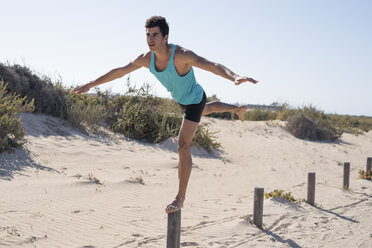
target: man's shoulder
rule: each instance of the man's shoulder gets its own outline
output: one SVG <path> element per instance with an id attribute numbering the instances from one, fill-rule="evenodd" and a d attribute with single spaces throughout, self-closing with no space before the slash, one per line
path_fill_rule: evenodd
<path id="1" fill-rule="evenodd" d="M 195 53 L 189 49 L 183 47 L 179 45 L 176 45 L 176 55 L 181 58 L 184 59 L 189 59 L 195 56 Z"/>
<path id="2" fill-rule="evenodd" d="M 141 54 L 137 57 L 137 59 L 142 60 L 151 59 L 151 51 L 146 51 L 148 52 L 145 52 Z"/>
<path id="3" fill-rule="evenodd" d="M 189 49 L 185 48 L 177 44 L 176 47 L 176 53 L 182 55 L 187 55 L 191 53 L 194 53 Z"/>
<path id="4" fill-rule="evenodd" d="M 144 66 L 148 65 L 150 60 L 151 60 L 151 51 L 149 51 L 144 53 L 143 53 L 138 56 L 133 62 L 135 64 L 139 65 Z"/>

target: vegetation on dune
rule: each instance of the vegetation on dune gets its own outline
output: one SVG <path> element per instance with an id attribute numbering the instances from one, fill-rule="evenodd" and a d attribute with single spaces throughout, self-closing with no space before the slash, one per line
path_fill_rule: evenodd
<path id="1" fill-rule="evenodd" d="M 61 82 L 53 83 L 51 79 L 45 76 L 38 76 L 26 67 L 15 65 L 5 65 L 0 63 L 0 76 L 7 84 L 2 83 L 1 122 L 4 127 L 1 130 L 0 151 L 6 150 L 6 147 L 20 147 L 23 143 L 24 132 L 19 121 L 15 116 L 19 113 L 25 111 L 33 111 L 63 118 L 67 120 L 74 126 L 88 133 L 97 131 L 100 127 L 105 126 L 130 138 L 156 143 L 178 135 L 182 122 L 182 110 L 178 104 L 171 100 L 157 97 L 151 94 L 151 88 L 146 84 L 139 88 L 133 87 L 128 77 L 127 84 L 127 92 L 123 95 L 114 95 L 107 91 L 103 92 L 96 90 L 96 94 L 69 94 L 70 89 L 63 87 Z M 246 112 L 244 118 L 251 121 L 271 121 L 275 120 L 286 121 L 286 126 L 290 133 L 299 138 L 314 140 L 334 140 L 340 137 L 343 132 L 362 133 L 372 129 L 372 118 L 366 117 L 357 117 L 326 114 L 312 106 L 297 108 L 291 108 L 286 104 L 274 104 L 266 108 L 258 107 Z M 210 131 L 207 125 L 203 124 L 198 126 L 194 141 L 194 145 L 209 152 L 222 146 L 216 140 L 216 132 Z M 211 113 L 210 117 L 234 120 L 239 119 L 234 113 L 227 112 L 223 113 Z M 207 98 L 207 102 L 219 100 L 215 94 Z"/>
<path id="2" fill-rule="evenodd" d="M 298 200 L 294 198 L 290 192 L 282 193 L 285 191 L 276 189 L 273 191 L 268 193 L 264 193 L 265 198 L 267 199 L 271 198 L 284 199 L 288 201 L 289 202 L 295 203 L 299 201 Z"/>
<path id="3" fill-rule="evenodd" d="M 17 65 L 9 66 L 0 63 L 0 77 L 8 81 L 7 90 L 21 96 L 23 100 L 23 108 L 18 111 L 30 111 L 30 108 L 24 102 L 28 99 L 35 103 L 35 107 L 32 111 L 60 117 L 66 119 L 74 126 L 88 133 L 97 131 L 101 126 L 110 127 L 113 131 L 121 133 L 130 138 L 156 143 L 178 135 L 182 122 L 182 111 L 179 105 L 170 100 L 157 97 L 151 94 L 150 86 L 146 84 L 139 88 L 134 87 L 130 82 L 129 77 L 127 82 L 128 90 L 124 95 L 112 95 L 109 91 L 101 92 L 97 90 L 96 94 L 69 94 L 70 89 L 64 88 L 60 82 L 53 84 L 49 78 L 45 77 L 40 77 L 31 72 L 28 68 Z M 215 132 L 210 131 L 206 125 L 200 125 L 197 130 L 194 141 L 194 145 L 210 152 L 214 149 L 218 149 L 221 145 L 216 140 Z M 24 131 L 20 125 L 17 127 L 22 129 L 24 136 Z"/>
<path id="4" fill-rule="evenodd" d="M 327 115 L 322 112 L 311 106 L 310 107 L 306 107 L 297 113 L 289 117 L 286 126 L 290 133 L 296 137 L 303 139 L 316 140 L 330 140 L 332 141 L 337 139 L 341 136 L 343 132 L 343 128 L 337 121 L 337 120 L 330 115 Z"/>
<path id="5" fill-rule="evenodd" d="M 5 65 L 0 62 L 0 79 L 8 83 L 7 88 L 9 92 L 18 94 L 21 97 L 27 97 L 28 101 L 34 99 L 35 108 L 34 112 L 60 117 L 62 117 L 65 112 L 66 92 L 59 83 L 53 84 L 51 79 L 45 76 L 40 77 L 26 67 L 18 65 Z"/>
<path id="6" fill-rule="evenodd" d="M 12 152 L 14 148 L 18 148 L 22 147 L 25 142 L 24 135 L 25 137 L 25 132 L 22 126 L 21 119 L 18 114 L 22 112 L 30 112 L 34 110 L 34 101 L 26 103 L 26 97 L 22 98 L 14 93 L 7 92 L 6 87 L 7 85 L 2 81 L 0 81 L 0 153 L 5 151 Z"/>
<path id="7" fill-rule="evenodd" d="M 372 130 L 372 117 L 356 117 L 332 114 L 327 114 L 311 105 L 300 108 L 290 108 L 288 104 L 274 105 L 275 109 L 268 109 L 256 108 L 245 113 L 245 120 L 258 121 L 270 121 L 277 120 L 286 122 L 286 127 L 291 134 L 298 138 L 312 140 L 327 140 L 332 141 L 338 139 L 345 132 L 359 134 Z"/>
<path id="8" fill-rule="evenodd" d="M 364 171 L 365 170 L 360 170 L 359 173 L 359 178 L 368 180 L 372 180 L 372 171 L 368 170 Z"/>

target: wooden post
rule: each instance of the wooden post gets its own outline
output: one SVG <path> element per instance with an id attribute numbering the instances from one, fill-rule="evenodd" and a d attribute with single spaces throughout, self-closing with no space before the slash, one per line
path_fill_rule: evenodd
<path id="1" fill-rule="evenodd" d="M 263 202 L 264 192 L 264 188 L 257 188 L 256 186 L 254 193 L 254 200 L 253 219 L 253 223 L 258 227 L 262 229 L 263 217 Z"/>
<path id="2" fill-rule="evenodd" d="M 308 186 L 307 197 L 307 201 L 310 205 L 314 206 L 315 204 L 315 189 L 316 173 L 308 173 Z"/>
<path id="3" fill-rule="evenodd" d="M 367 165 L 366 170 L 372 171 L 372 157 L 368 157 L 367 160 Z"/>
<path id="4" fill-rule="evenodd" d="M 168 216 L 167 238 L 167 248 L 179 248 L 180 246 L 180 240 L 181 220 L 181 209 L 179 209 L 179 210 L 173 213 L 169 213 Z"/>
<path id="5" fill-rule="evenodd" d="M 344 171 L 343 186 L 344 189 L 348 189 L 349 188 L 350 174 L 350 164 L 349 162 L 345 162 L 344 165 Z"/>

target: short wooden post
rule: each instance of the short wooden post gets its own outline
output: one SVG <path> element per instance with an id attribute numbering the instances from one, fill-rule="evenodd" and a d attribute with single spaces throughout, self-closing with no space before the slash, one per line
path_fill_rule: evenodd
<path id="1" fill-rule="evenodd" d="M 349 188 L 350 174 L 350 164 L 349 162 L 345 162 L 344 165 L 344 171 L 343 186 L 344 189 L 348 189 Z"/>
<path id="2" fill-rule="evenodd" d="M 263 218 L 263 206 L 264 188 L 257 188 L 256 186 L 254 193 L 254 201 L 253 218 L 253 222 L 257 227 L 262 228 Z"/>
<path id="3" fill-rule="evenodd" d="M 168 219 L 167 236 L 167 248 L 179 248 L 180 246 L 180 240 L 181 220 L 181 210 L 179 210 L 171 214 L 170 212 L 168 215 Z"/>
<path id="4" fill-rule="evenodd" d="M 372 157 L 368 157 L 367 160 L 367 165 L 366 170 L 372 171 Z"/>
<path id="5" fill-rule="evenodd" d="M 308 173 L 308 184 L 307 199 L 307 203 L 308 203 L 313 206 L 315 205 L 315 189 L 316 173 L 310 172 L 312 173 Z"/>

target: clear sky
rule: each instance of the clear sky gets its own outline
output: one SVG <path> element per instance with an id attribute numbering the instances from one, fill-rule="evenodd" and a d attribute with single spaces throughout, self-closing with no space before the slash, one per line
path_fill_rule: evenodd
<path id="1" fill-rule="evenodd" d="M 207 72 L 195 69 L 197 80 L 203 87 L 208 95 L 216 94 L 222 100 L 229 103 L 268 104 L 275 102 L 286 102 L 293 106 L 313 105 L 327 113 L 331 113 L 372 116 L 372 0 L 336 0 L 279 0 L 266 1 L 236 0 L 206 0 L 170 1 L 68 0 L 59 1 L 47 0 L 0 0 L 1 25 L 0 34 L 0 63 L 17 63 L 52 77 L 61 76 L 64 84 L 68 86 L 86 83 L 117 67 L 123 66 L 148 49 L 146 42 L 144 23 L 147 18 L 154 15 L 161 15 L 166 17 L 170 27 L 169 42 L 181 45 L 210 60 L 225 65 L 237 74 L 252 77 L 260 81 L 257 85 L 247 83 L 237 86 L 225 79 Z M 138 85 L 148 81 L 152 86 L 157 96 L 167 97 L 171 96 L 147 69 L 143 68 L 131 73 L 131 79 Z M 122 93 L 126 91 L 126 77 L 106 84 L 100 88 Z"/>

